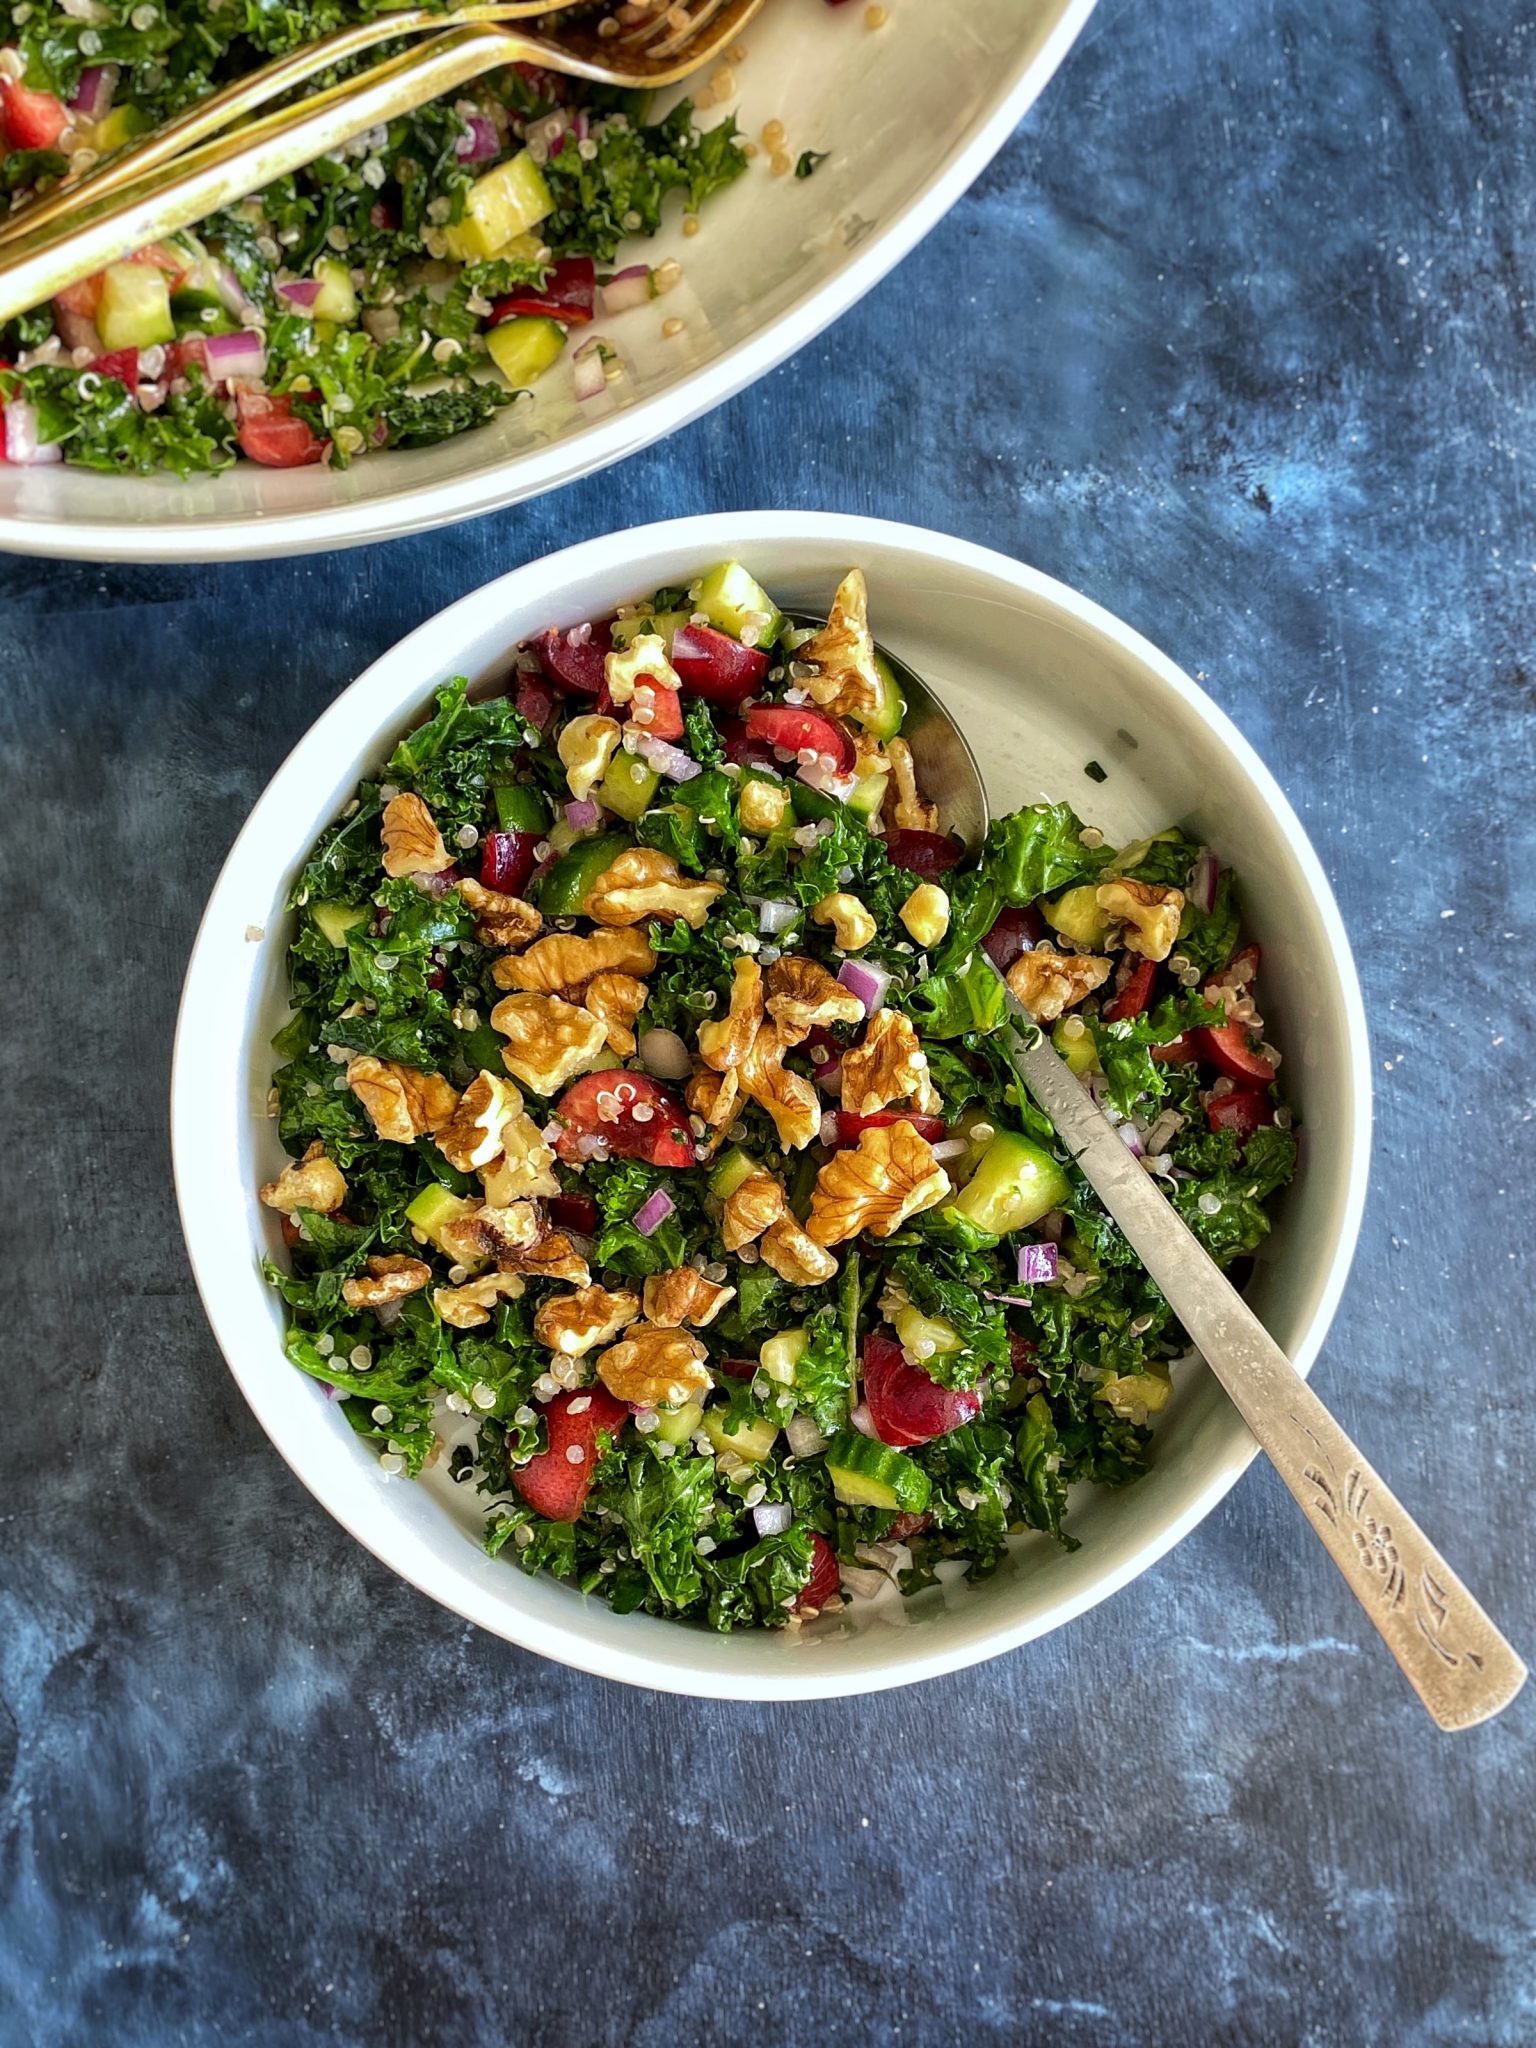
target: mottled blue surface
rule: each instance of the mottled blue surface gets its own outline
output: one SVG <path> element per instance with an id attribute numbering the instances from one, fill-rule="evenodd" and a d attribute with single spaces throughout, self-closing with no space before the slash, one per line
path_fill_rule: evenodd
<path id="1" fill-rule="evenodd" d="M 336 689 L 419 618 L 517 560 L 632 520 L 762 501 L 888 513 L 991 542 L 1081 586 L 1198 672 L 1268 759 L 1312 830 L 1354 935 L 1374 1026 L 1379 1118 L 1373 1190 L 1356 1272 L 1317 1382 L 1529 1652 L 1531 1271 L 1532 623 L 1532 26 L 1503 0 L 1103 0 L 1089 33 L 1011 148 L 896 276 L 802 358 L 677 439 L 584 486 L 464 530 L 325 561 L 183 571 L 0 562 L 6 1257 L 0 1500 L 0 2041 L 8 2048 L 679 2043 L 1509 2044 L 1536 2040 L 1531 1699 L 1477 1733 L 1437 1737 L 1264 1468 L 1154 1573 L 1065 1632 L 971 1674 L 860 1703 L 741 1709 L 648 1697 L 553 1667 L 470 1630 L 386 1573 L 308 1499 L 266 1443 L 217 1358 L 185 1272 L 169 1190 L 164 1105 L 172 1013 L 186 950 L 214 867 L 271 768 Z"/>

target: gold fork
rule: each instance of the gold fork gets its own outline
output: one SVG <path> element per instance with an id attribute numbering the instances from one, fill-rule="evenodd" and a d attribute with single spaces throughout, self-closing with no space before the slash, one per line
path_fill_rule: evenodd
<path id="1" fill-rule="evenodd" d="M 588 0 L 483 0 L 479 3 L 445 8 L 411 7 L 351 25 L 275 59 L 178 114 L 152 132 L 119 149 L 99 165 L 0 222 L 0 245 L 62 216 L 75 213 L 83 201 L 121 189 L 149 171 L 172 160 L 319 73 L 348 61 L 382 42 L 463 26 L 494 25 L 560 12 Z"/>
<path id="2" fill-rule="evenodd" d="M 733 41 L 766 0 L 677 0 L 663 12 L 620 32 L 576 25 L 556 39 L 481 23 L 459 27 L 134 178 L 119 190 L 92 197 L 73 191 L 64 222 L 26 225 L 0 251 L 0 323 L 13 318 L 139 247 L 217 212 L 363 133 L 512 62 L 528 62 L 619 89 L 643 89 L 672 84 L 708 62 Z"/>

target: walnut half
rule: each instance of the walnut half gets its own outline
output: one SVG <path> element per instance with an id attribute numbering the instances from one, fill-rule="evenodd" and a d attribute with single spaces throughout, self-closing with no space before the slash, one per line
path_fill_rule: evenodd
<path id="1" fill-rule="evenodd" d="M 909 1101 L 920 1114 L 936 1114 L 942 1105 L 929 1075 L 927 1058 L 911 1020 L 902 1012 L 882 1008 L 871 1018 L 862 1041 L 843 1055 L 841 1067 L 841 1098 L 843 1110 L 859 1115 L 870 1115 L 897 1101 Z"/>
<path id="2" fill-rule="evenodd" d="M 857 1146 L 839 1152 L 820 1170 L 806 1230 L 813 1241 L 824 1246 L 844 1241 L 866 1231 L 877 1237 L 889 1237 L 908 1217 L 934 1206 L 949 1192 L 951 1183 L 926 1140 L 905 1120 L 862 1131 Z"/>
<path id="3" fill-rule="evenodd" d="M 724 892 L 724 884 L 684 879 L 673 857 L 657 849 L 636 846 L 619 855 L 588 889 L 584 906 L 588 915 L 602 926 L 629 926 L 654 917 L 669 923 L 679 919 L 696 929 L 702 926 L 714 901 Z"/>
<path id="4" fill-rule="evenodd" d="M 366 1276 L 353 1277 L 343 1283 L 342 1296 L 347 1305 L 356 1308 L 377 1308 L 420 1291 L 431 1280 L 431 1268 L 422 1261 L 405 1255 L 381 1255 L 368 1257 Z"/>
<path id="5" fill-rule="evenodd" d="M 603 1353 L 597 1362 L 598 1377 L 616 1398 L 639 1405 L 679 1406 L 713 1385 L 705 1360 L 705 1348 L 699 1340 L 681 1329 L 660 1327 L 643 1322 L 632 1326 L 629 1336 Z"/>
<path id="6" fill-rule="evenodd" d="M 309 1146 L 300 1162 L 287 1164 L 274 1182 L 263 1185 L 258 1191 L 261 1203 L 292 1216 L 302 1207 L 320 1214 L 332 1214 L 346 1198 L 347 1184 L 340 1170 L 326 1155 L 323 1142 L 316 1140 Z"/>
<path id="7" fill-rule="evenodd" d="M 650 1275 L 644 1280 L 643 1295 L 644 1316 L 648 1322 L 662 1327 L 679 1327 L 686 1323 L 699 1328 L 708 1326 L 735 1297 L 736 1289 L 708 1281 L 695 1267 L 685 1265 L 667 1272 Z"/>
<path id="8" fill-rule="evenodd" d="M 346 1069 L 347 1084 L 361 1102 L 380 1139 L 403 1144 L 413 1143 L 417 1137 L 441 1130 L 453 1118 L 460 1097 L 441 1075 L 426 1073 L 397 1061 L 383 1061 L 370 1055 L 353 1056 Z"/>
<path id="9" fill-rule="evenodd" d="M 509 1072 L 540 1096 L 550 1097 L 577 1075 L 588 1071 L 606 1046 L 607 1032 L 603 1021 L 586 1010 L 551 994 L 517 993 L 505 997 L 491 1010 L 490 1025 L 507 1039 L 502 1058 Z"/>
<path id="10" fill-rule="evenodd" d="M 1122 941 L 1127 950 L 1151 961 L 1166 960 L 1177 938 L 1185 900 L 1183 892 L 1173 886 L 1164 887 L 1121 878 L 1098 886 L 1096 893 L 1097 907 L 1122 924 Z"/>
<path id="11" fill-rule="evenodd" d="M 599 1285 L 587 1285 L 570 1294 L 549 1297 L 540 1304 L 534 1319 L 534 1337 L 539 1344 L 567 1356 L 581 1356 L 597 1345 L 610 1343 L 641 1314 L 640 1299 L 630 1290 L 611 1292 Z"/>
<path id="12" fill-rule="evenodd" d="M 1006 972 L 1007 986 L 1038 1025 L 1053 1022 L 1107 980 L 1112 962 L 1100 956 L 1081 954 L 1063 955 L 1044 945 L 1038 945 L 1016 959 Z"/>
<path id="13" fill-rule="evenodd" d="M 439 874 L 450 865 L 448 852 L 432 814 L 423 800 L 413 793 L 401 793 L 392 798 L 383 811 L 381 822 L 384 868 L 387 875 L 397 879 L 419 873 Z"/>

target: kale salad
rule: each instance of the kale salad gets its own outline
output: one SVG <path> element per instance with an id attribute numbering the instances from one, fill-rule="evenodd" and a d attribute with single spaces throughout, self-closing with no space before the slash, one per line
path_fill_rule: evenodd
<path id="1" fill-rule="evenodd" d="M 458 678 L 319 840 L 292 891 L 291 1004 L 269 1104 L 291 1162 L 259 1193 L 281 1216 L 286 1258 L 265 1268 L 287 1306 L 287 1357 L 330 1390 L 390 1475 L 436 1466 L 482 1498 L 489 1551 L 632 1609 L 719 1628 L 795 1625 L 893 1584 L 914 1594 L 949 1560 L 975 1577 L 995 1570 L 1011 1534 L 1033 1530 L 1069 1547 L 1068 1486 L 1135 1480 L 1185 1340 L 1162 1297 L 1018 1081 L 997 967 L 1219 1264 L 1244 1261 L 1269 1231 L 1269 1204 L 1297 1164 L 1230 869 L 1177 828 L 1117 849 L 1060 801 L 1003 816 L 969 854 L 924 795 L 897 680 L 872 641 L 863 574 L 849 573 L 823 626 L 794 628 L 744 566 L 727 562 L 603 617 L 549 630 L 517 649 L 504 692 L 473 700 Z"/>
<path id="2" fill-rule="evenodd" d="M 598 399 L 623 368 L 619 349 L 592 326 L 672 291 L 683 267 L 620 261 L 620 242 L 656 234 L 670 200 L 690 231 L 709 196 L 742 175 L 753 153 L 729 117 L 703 128 L 688 100 L 659 117 L 648 95 L 607 91 L 519 63 L 382 127 L 188 231 L 137 250 L 0 330 L 3 459 L 15 465 L 65 461 L 100 470 L 191 475 L 249 460 L 268 466 L 346 465 L 378 449 L 424 447 L 484 424 L 568 354 L 564 376 L 580 401 Z M 79 176 L 232 79 L 338 28 L 390 12 L 390 0 L 0 0 L 0 187 L 12 212 Z M 334 74 L 371 65 L 406 45 L 383 43 Z"/>

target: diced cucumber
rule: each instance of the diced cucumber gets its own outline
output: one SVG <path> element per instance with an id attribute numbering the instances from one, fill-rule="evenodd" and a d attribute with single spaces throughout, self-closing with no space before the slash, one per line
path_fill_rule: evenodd
<path id="1" fill-rule="evenodd" d="M 652 1435 L 661 1441 L 675 1445 L 679 1445 L 689 1440 L 700 1425 L 703 1415 L 702 1405 L 697 1402 L 691 1401 L 676 1409 L 660 1408 L 655 1411 L 657 1419 Z"/>
<path id="2" fill-rule="evenodd" d="M 777 1425 L 765 1417 L 745 1418 L 734 1428 L 730 1427 L 730 1410 L 722 1407 L 706 1411 L 703 1417 L 703 1427 L 718 1456 L 730 1452 L 743 1462 L 755 1464 L 765 1461 L 771 1454 L 779 1432 Z"/>
<path id="3" fill-rule="evenodd" d="M 342 325 L 352 325 L 358 318 L 358 303 L 349 267 L 333 259 L 323 259 L 315 265 L 315 275 L 321 286 L 311 309 L 314 318 Z"/>
<path id="4" fill-rule="evenodd" d="M 621 748 L 614 755 L 592 793 L 596 801 L 606 809 L 630 821 L 637 820 L 652 803 L 661 781 L 660 773 L 639 756 L 630 754 Z"/>
<path id="5" fill-rule="evenodd" d="M 710 1170 L 708 1180 L 710 1192 L 723 1202 L 729 1198 L 751 1174 L 760 1170 L 758 1160 L 742 1147 L 732 1145 L 723 1151 Z"/>
<path id="6" fill-rule="evenodd" d="M 170 303 L 169 280 L 165 273 L 151 266 L 124 262 L 109 265 L 103 274 L 102 292 L 96 325 L 106 350 L 141 349 L 170 342 L 176 337 Z"/>
<path id="7" fill-rule="evenodd" d="M 486 337 L 487 348 L 495 365 L 514 388 L 522 389 L 530 385 L 556 361 L 565 347 L 566 329 L 558 322 L 543 316 L 523 316 L 506 321 L 491 330 Z"/>
<path id="8" fill-rule="evenodd" d="M 550 812 L 547 800 L 532 784 L 522 783 L 495 786 L 493 793 L 499 829 L 544 834 L 550 826 Z"/>
<path id="9" fill-rule="evenodd" d="M 346 945 L 349 932 L 369 917 L 369 909 L 335 902 L 323 902 L 310 905 L 310 916 L 315 924 L 332 946 L 341 948 Z"/>
<path id="10" fill-rule="evenodd" d="M 1119 1377 L 1100 1383 L 1094 1392 L 1094 1398 L 1106 1402 L 1116 1415 L 1126 1419 L 1140 1420 L 1139 1412 L 1159 1413 L 1171 1397 L 1172 1388 L 1169 1379 L 1149 1371 Z"/>
<path id="11" fill-rule="evenodd" d="M 1051 1043 L 1075 1075 L 1084 1076 L 1098 1065 L 1096 1042 L 1092 1033 L 1085 1025 L 1073 1034 L 1065 1029 L 1069 1020 L 1063 1018 L 1053 1029 Z"/>
<path id="12" fill-rule="evenodd" d="M 691 622 L 691 613 L 683 612 L 645 613 L 613 621 L 611 637 L 614 647 L 627 648 L 639 635 L 652 632 L 661 638 L 669 656 L 674 633 Z"/>
<path id="13" fill-rule="evenodd" d="M 125 104 L 115 107 L 99 121 L 91 125 L 80 138 L 100 156 L 108 155 L 148 129 L 150 125 L 148 117 L 137 107 Z"/>
<path id="14" fill-rule="evenodd" d="M 795 1380 L 797 1363 L 807 1347 L 808 1334 L 804 1326 L 782 1332 L 764 1341 L 759 1350 L 759 1366 L 766 1376 L 779 1384 L 792 1385 Z"/>
<path id="15" fill-rule="evenodd" d="M 633 843 L 626 834 L 601 834 L 578 842 L 548 869 L 536 887 L 536 906 L 547 916 L 570 916 L 584 913 L 586 895 L 612 862 Z"/>
<path id="16" fill-rule="evenodd" d="M 866 818 L 872 818 L 878 815 L 882 807 L 890 780 L 889 775 L 884 773 L 873 773 L 857 782 L 847 799 L 847 806 Z"/>
<path id="17" fill-rule="evenodd" d="M 835 817 L 839 807 L 838 800 L 795 779 L 788 787 L 794 816 L 803 823 Z"/>
<path id="18" fill-rule="evenodd" d="M 707 571 L 697 586 L 696 604 L 714 626 L 740 641 L 750 618 L 757 627 L 752 645 L 766 648 L 776 640 L 785 623 L 783 615 L 750 573 L 740 563 L 724 562 Z"/>
<path id="19" fill-rule="evenodd" d="M 443 230 L 449 256 L 460 262 L 482 261 L 503 252 L 512 241 L 545 217 L 552 210 L 553 201 L 542 172 L 526 149 L 517 156 L 485 173 L 469 188 L 460 222 Z"/>
<path id="20" fill-rule="evenodd" d="M 925 1315 L 913 1305 L 907 1304 L 896 1311 L 892 1319 L 895 1330 L 903 1348 L 910 1358 L 919 1362 L 935 1354 L 961 1351 L 965 1347 L 961 1336 L 947 1320 Z"/>
<path id="21" fill-rule="evenodd" d="M 895 676 L 885 658 L 877 652 L 874 657 L 874 666 L 880 684 L 875 706 L 869 713 L 850 713 L 854 720 L 877 738 L 885 739 L 895 736 L 899 731 L 905 714 L 906 706 Z"/>
<path id="22" fill-rule="evenodd" d="M 909 1457 L 850 1429 L 841 1433 L 826 1451 L 826 1466 L 836 1497 L 846 1505 L 918 1513 L 926 1507 L 932 1490 L 928 1474 Z"/>
<path id="23" fill-rule="evenodd" d="M 1025 1228 L 1070 1200 L 1071 1187 L 1061 1167 L 1050 1154 L 1018 1132 L 999 1129 L 983 1153 L 972 1176 L 954 1199 L 953 1207 L 962 1217 L 999 1236 Z"/>
<path id="24" fill-rule="evenodd" d="M 171 293 L 171 303 L 178 312 L 184 314 L 226 310 L 219 288 L 220 277 L 219 266 L 210 258 L 195 259 L 174 283 Z"/>
<path id="25" fill-rule="evenodd" d="M 476 1211 L 481 1205 L 477 1199 L 457 1196 L 441 1185 L 435 1183 L 419 1193 L 404 1211 L 406 1221 L 441 1252 L 466 1266 L 471 1264 L 444 1235 L 448 1227 Z"/>
<path id="26" fill-rule="evenodd" d="M 1102 946 L 1109 930 L 1109 918 L 1098 906 L 1096 885 L 1084 884 L 1069 889 L 1053 901 L 1044 905 L 1045 919 L 1058 933 L 1082 949 L 1092 952 Z"/>
<path id="27" fill-rule="evenodd" d="M 1177 828 L 1167 828 L 1151 837 L 1130 843 L 1116 853 L 1113 865 L 1114 873 L 1122 874 L 1140 865 L 1147 857 L 1152 847 L 1158 843 L 1183 841 L 1185 835 Z"/>

